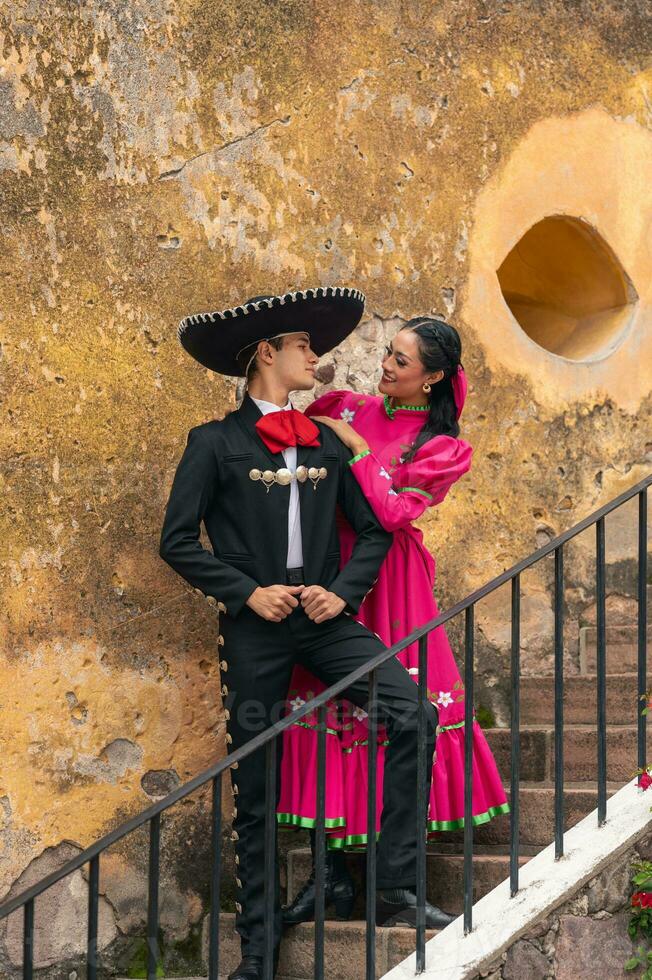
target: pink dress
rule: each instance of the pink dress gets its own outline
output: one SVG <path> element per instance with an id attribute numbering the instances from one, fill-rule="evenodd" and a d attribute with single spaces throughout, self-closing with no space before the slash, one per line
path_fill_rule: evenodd
<path id="1" fill-rule="evenodd" d="M 472 449 L 465 441 L 447 436 L 434 437 L 420 448 L 412 461 L 403 464 L 402 457 L 413 443 L 424 422 L 423 412 L 414 408 L 392 409 L 384 398 L 334 390 L 322 396 L 308 408 L 307 413 L 345 419 L 365 438 L 372 450 L 351 461 L 352 470 L 382 526 L 395 536 L 375 585 L 362 604 L 357 618 L 389 646 L 439 614 L 433 594 L 435 562 L 423 543 L 422 532 L 411 524 L 429 507 L 441 503 L 450 487 L 470 468 Z M 440 627 L 429 635 L 427 691 L 438 709 L 440 727 L 429 803 L 428 834 L 464 827 L 464 688 L 444 627 Z M 367 840 L 367 729 L 364 712 L 348 701 L 328 705 L 326 819 L 329 847 L 363 847 Z M 314 716 L 309 716 L 285 731 L 277 821 L 282 825 L 312 828 L 315 824 L 317 742 Z M 479 724 L 473 721 L 473 821 L 476 826 L 510 810 L 497 767 Z M 303 667 L 295 667 L 288 695 L 288 710 L 297 709 L 325 686 Z M 338 520 L 342 565 L 349 559 L 356 536 L 342 517 Z M 377 794 L 377 833 L 380 827 L 384 762 L 384 732 L 379 732 Z M 417 682 L 418 678 L 418 644 L 412 644 L 397 656 Z"/>

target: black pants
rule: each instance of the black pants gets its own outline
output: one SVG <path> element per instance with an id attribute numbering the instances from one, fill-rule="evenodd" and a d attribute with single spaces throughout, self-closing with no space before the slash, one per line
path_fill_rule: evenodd
<path id="1" fill-rule="evenodd" d="M 384 645 L 362 625 L 344 614 L 322 624 L 314 624 L 299 605 L 282 623 L 267 623 L 247 608 L 235 620 L 223 615 L 221 623 L 227 672 L 223 675 L 223 698 L 230 715 L 227 729 L 231 739 L 230 750 L 235 750 L 282 717 L 294 663 L 301 663 L 329 686 L 385 649 Z M 416 875 L 417 723 L 417 686 L 394 657 L 377 670 L 379 719 L 386 727 L 389 744 L 386 751 L 381 832 L 378 844 L 377 887 L 415 887 Z M 236 926 L 241 937 L 243 954 L 263 954 L 264 945 L 264 870 L 265 752 L 261 749 L 242 761 L 232 776 L 234 790 L 238 896 Z M 427 750 L 429 760 L 434 750 L 438 711 L 427 701 Z M 347 690 L 346 697 L 361 707 L 367 707 L 368 687 L 366 678 Z M 275 934 L 278 942 L 281 931 L 278 872 L 276 861 L 276 903 Z M 280 772 L 281 738 L 277 739 Z M 430 780 L 431 766 L 426 766 Z"/>

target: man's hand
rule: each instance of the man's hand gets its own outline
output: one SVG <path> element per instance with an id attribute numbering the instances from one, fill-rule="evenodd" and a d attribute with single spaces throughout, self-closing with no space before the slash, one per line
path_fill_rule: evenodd
<path id="1" fill-rule="evenodd" d="M 336 617 L 344 610 L 346 603 L 342 598 L 318 585 L 304 587 L 301 598 L 301 602 L 308 617 L 315 623 L 320 623 Z"/>
<path id="2" fill-rule="evenodd" d="M 273 585 L 268 587 L 257 587 L 245 604 L 264 620 L 272 622 L 280 622 L 287 617 L 298 604 L 298 599 L 294 597 L 304 592 L 304 586 Z"/>

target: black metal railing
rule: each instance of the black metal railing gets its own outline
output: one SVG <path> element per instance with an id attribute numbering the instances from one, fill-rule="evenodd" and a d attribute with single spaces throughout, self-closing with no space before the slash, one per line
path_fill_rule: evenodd
<path id="1" fill-rule="evenodd" d="M 605 517 L 636 496 L 638 500 L 637 605 L 638 683 L 637 702 L 646 692 L 647 588 L 647 490 L 652 482 L 652 474 L 437 617 L 380 654 L 140 814 L 120 826 L 37 883 L 0 906 L 0 921 L 23 909 L 24 933 L 23 980 L 32 980 L 34 965 L 34 938 L 39 926 L 37 899 L 51 886 L 89 865 L 87 964 L 87 980 L 98 980 L 98 916 L 100 861 L 104 851 L 144 825 L 149 825 L 149 875 L 147 925 L 147 980 L 157 980 L 161 817 L 171 806 L 212 782 L 211 901 L 209 920 L 209 980 L 218 980 L 220 969 L 220 901 L 222 822 L 222 775 L 249 755 L 264 747 L 266 754 L 265 895 L 265 976 L 269 980 L 273 974 L 274 854 L 276 836 L 277 740 L 288 727 L 317 711 L 318 763 L 316 837 L 316 886 L 314 978 L 324 980 L 325 846 L 326 703 L 366 676 L 369 680 L 368 793 L 366 887 L 366 979 L 376 980 L 375 915 L 376 851 L 377 668 L 412 643 L 419 643 L 418 796 L 416 972 L 425 971 L 425 939 L 427 776 L 426 710 L 427 638 L 432 631 L 464 612 L 465 709 L 464 734 L 472 732 L 473 712 L 475 632 L 474 613 L 476 604 L 504 584 L 511 583 L 511 750 L 510 891 L 514 896 L 519 888 L 520 662 L 520 574 L 551 554 L 555 556 L 554 590 L 555 856 L 562 857 L 564 844 L 564 793 L 563 738 L 564 734 L 563 667 L 564 545 L 593 525 L 596 531 L 597 653 L 597 758 L 598 825 L 605 823 L 607 808 Z M 465 737 L 464 860 L 464 932 L 472 930 L 473 861 L 472 782 L 473 739 Z M 638 710 L 638 766 L 646 766 L 646 717 Z"/>

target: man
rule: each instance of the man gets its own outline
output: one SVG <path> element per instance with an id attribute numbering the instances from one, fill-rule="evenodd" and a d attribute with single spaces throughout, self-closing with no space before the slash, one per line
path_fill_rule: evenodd
<path id="1" fill-rule="evenodd" d="M 373 583 L 392 539 L 378 523 L 349 469 L 349 452 L 327 426 L 317 426 L 289 404 L 289 391 L 313 389 L 318 358 L 350 334 L 363 314 L 364 297 L 357 290 L 330 287 L 274 297 L 258 297 L 233 310 L 187 317 L 180 326 L 181 343 L 201 364 L 220 373 L 248 378 L 248 391 L 240 408 L 225 418 L 192 429 L 172 487 L 161 538 L 160 555 L 193 586 L 222 605 L 224 696 L 229 698 L 227 744 L 235 750 L 281 715 L 294 662 L 302 662 L 330 685 L 382 651 L 381 642 L 352 618 Z M 388 736 L 377 880 L 383 912 L 414 910 L 416 869 L 416 739 L 417 687 L 394 658 L 378 670 L 378 698 Z M 264 751 L 245 759 L 232 777 L 236 806 L 234 813 L 238 893 L 236 927 L 242 939 L 242 961 L 229 980 L 259 980 L 263 974 L 264 817 L 265 787 Z M 335 514 L 338 504 L 358 535 L 353 555 L 341 571 Z M 434 751 L 437 711 L 427 704 L 428 752 Z M 346 695 L 361 707 L 367 703 L 367 681 L 350 687 Z M 427 924 L 444 926 L 451 918 L 429 905 Z M 281 927 L 277 867 L 275 929 L 277 950 Z M 198 537 L 203 520 L 214 551 L 203 548 Z"/>

